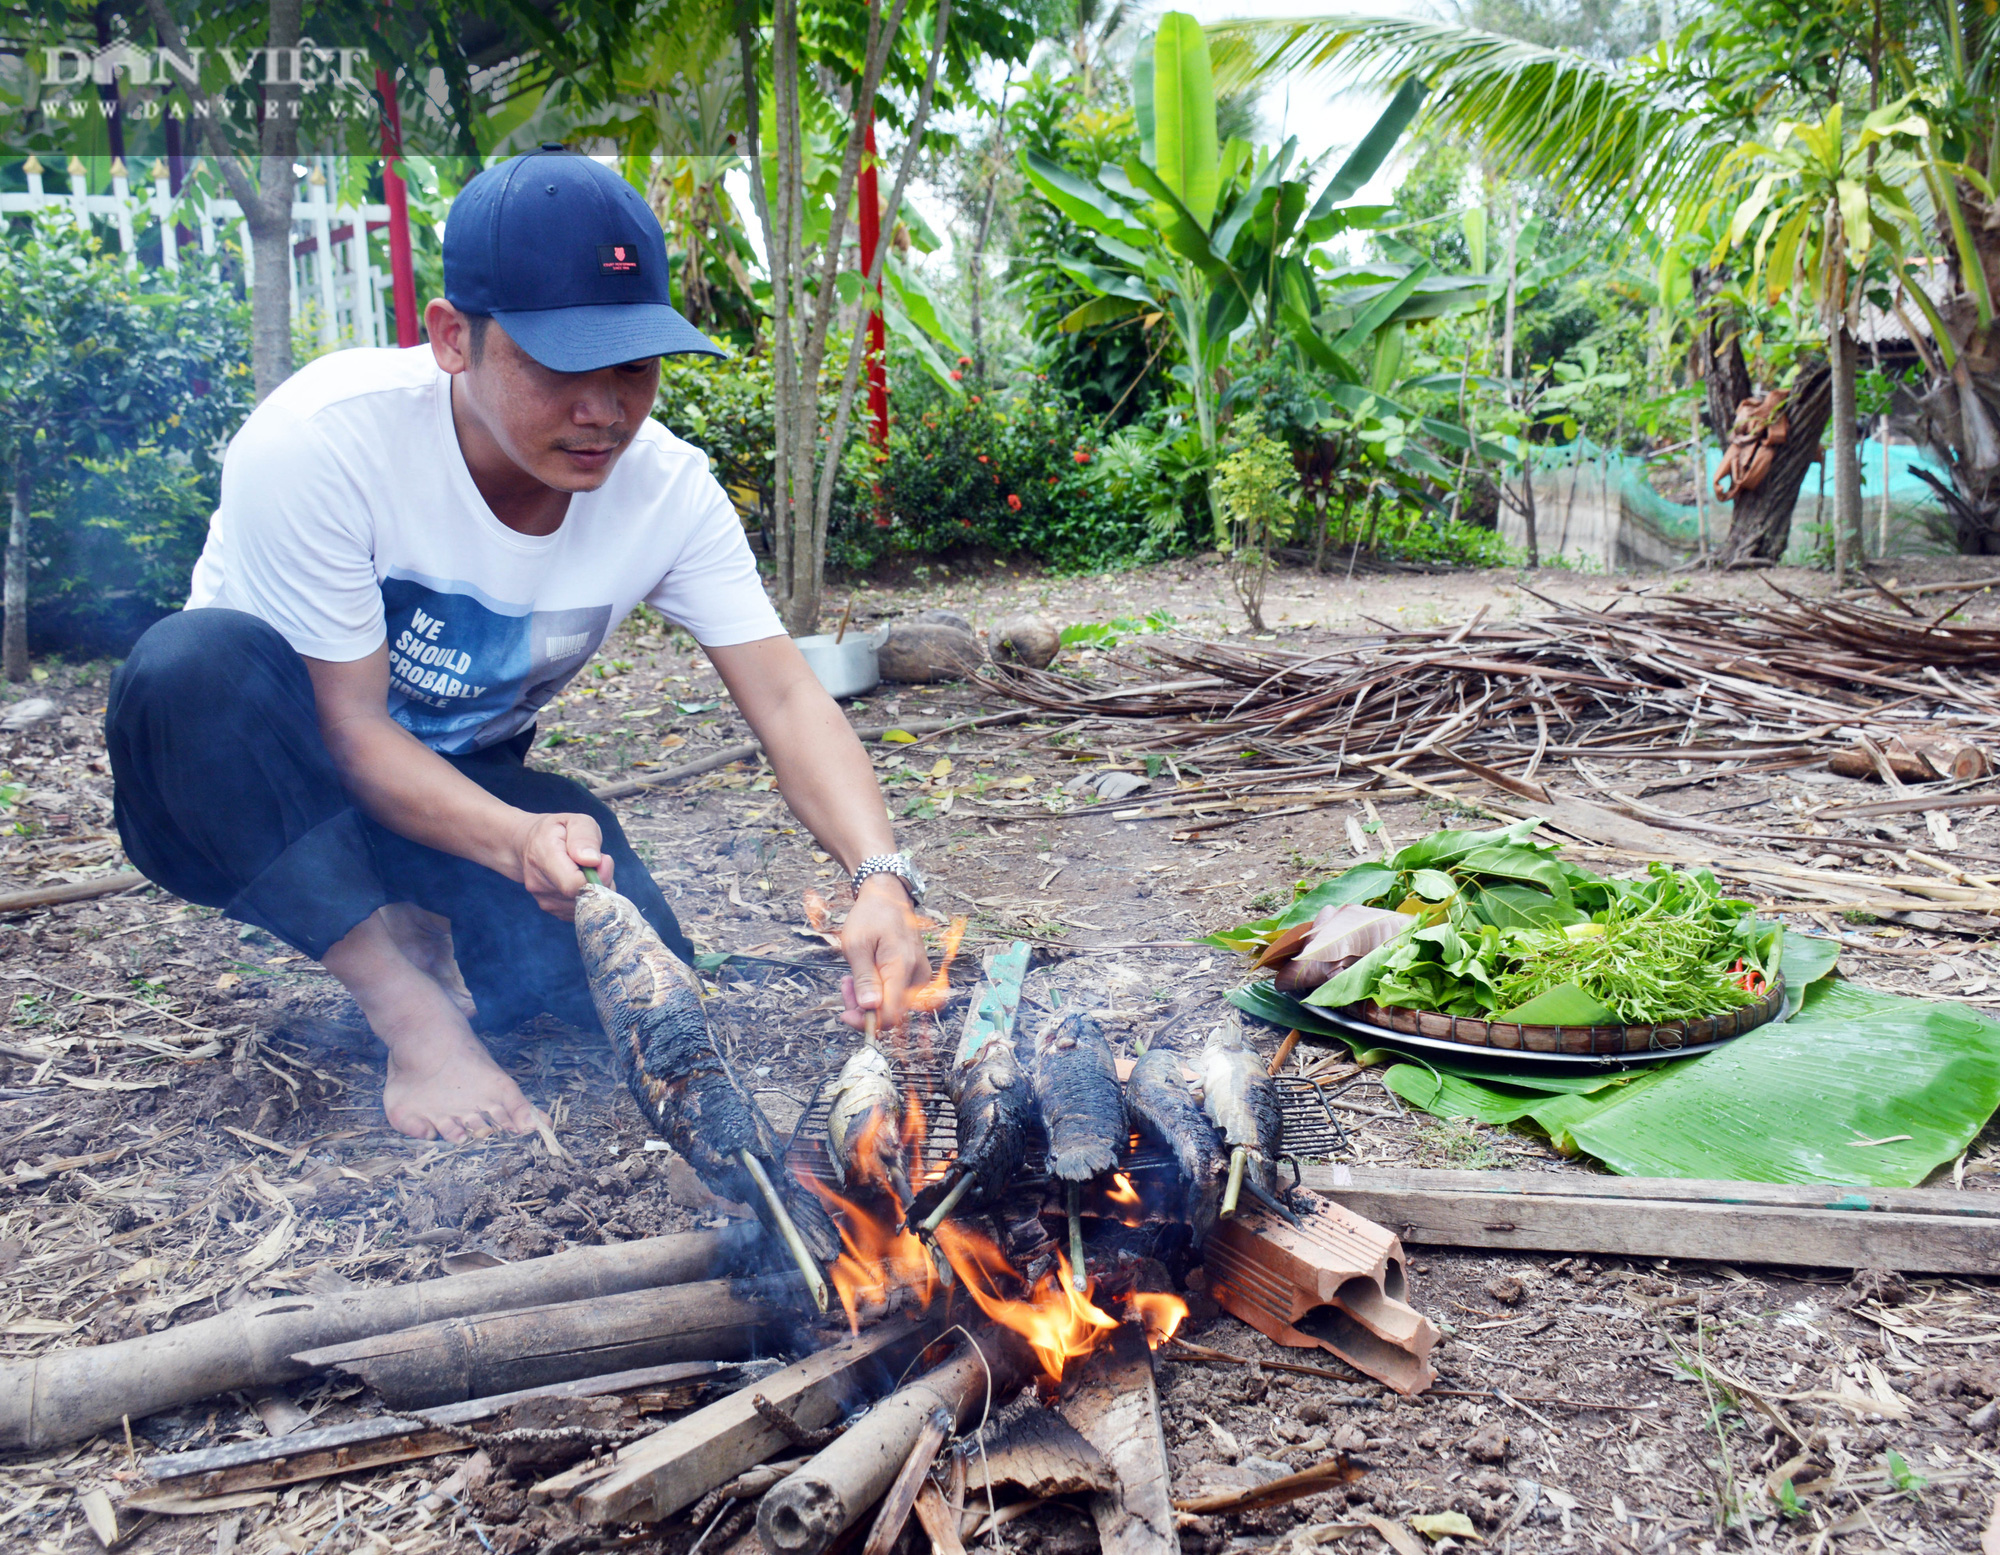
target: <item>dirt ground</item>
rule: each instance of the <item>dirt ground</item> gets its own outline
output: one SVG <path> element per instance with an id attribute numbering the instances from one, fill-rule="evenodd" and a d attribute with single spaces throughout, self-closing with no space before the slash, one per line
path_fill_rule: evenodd
<path id="1" fill-rule="evenodd" d="M 1159 1357 L 1176 1495 L 1246 1484 L 1346 1449 L 1370 1468 L 1354 1485 L 1270 1512 L 1194 1521 L 1182 1534 L 1190 1552 L 1384 1548 L 1373 1524 L 1455 1511 L 1504 1551 L 1975 1550 L 2000 1488 L 2000 1290 L 1983 1278 L 1852 1283 L 1850 1271 L 1411 1249 L 1412 1302 L 1444 1328 L 1435 1390 L 1400 1400 L 1318 1352 L 1283 1352 L 1226 1315 L 1192 1321 L 1187 1337 L 1258 1362 L 1303 1359 L 1342 1380 Z M 539 1141 L 416 1142 L 385 1127 L 380 1050 L 332 979 L 262 933 L 146 889 L 4 919 L 0 963 L 11 1003 L 0 1048 L 0 1353 L 16 1359 L 156 1330 L 269 1294 L 385 1283 L 711 1222 L 714 1204 L 648 1133 L 595 1037 L 544 1021 L 495 1044 L 574 1159 L 554 1160 Z M 1120 1048 L 1219 1005 L 1244 968 L 1195 938 L 1287 901 L 1294 882 L 1353 863 L 1345 809 L 1223 827 L 1188 842 L 1064 791 L 1075 764 L 1035 723 L 871 747 L 901 833 L 934 880 L 933 910 L 971 922 L 956 974 L 963 986 L 981 951 L 1023 936 L 1040 946 L 1035 982 L 1099 991 Z M 720 972 L 715 1025 L 782 1128 L 851 1045 L 832 1013 L 840 967 L 802 921 L 805 888 L 836 893 L 837 870 L 793 824 L 764 767 L 746 761 L 615 805 L 699 948 L 763 955 Z M 119 1547 L 136 1551 L 344 1552 L 597 1547 L 480 1458 L 456 1455 L 294 1488 L 228 1513 L 151 1519 Z M 702 657 L 680 633 L 632 621 L 545 716 L 536 761 L 596 783 L 643 776 L 748 737 Z M 0 1460 L 0 1548 L 54 1552 L 95 1548 L 77 1492 L 139 1482 L 149 1452 L 189 1450 L 374 1412 L 370 1394 L 338 1378 L 184 1407 L 76 1447 Z M 48 665 L 10 695 L 54 698 L 61 716 L 0 738 L 1 780 L 22 786 L 0 853 L 0 890 L 122 869 L 99 726 L 111 665 Z M 1027 607 L 1069 624 L 1169 612 L 1182 632 L 1243 632 L 1220 567 L 1190 562 L 1074 581 L 982 564 L 855 590 L 858 622 L 942 606 L 986 624 Z M 1430 625 L 1543 610 L 1517 573 L 1330 575 L 1283 571 L 1265 605 L 1273 640 L 1304 647 L 1358 624 Z M 1844 937 L 1843 974 L 1870 986 L 2000 1006 L 2000 948 L 1990 920 L 1922 913 L 1896 923 L 1791 922 Z M 1350 1092 L 1351 1163 L 1586 1171 L 1524 1133 L 1430 1120 L 1375 1089 Z M 1687 813 L 1727 810 L 1800 833 L 1796 859 L 1817 854 L 1802 807 L 1846 779 L 1799 771 L 1681 785 L 1651 801 Z M 852 708 L 864 725 L 1000 709 L 990 689 L 892 686 Z M 1764 592 L 1756 577 L 1608 579 L 1544 570 L 1531 586 L 1562 601 L 1644 586 L 1743 597 Z M 999 1531 L 1009 1548 L 1088 1552 L 1096 1537 L 1080 1509 L 1054 1504 Z M 2000 1138 L 1991 1127 L 1940 1185 L 2000 1192 Z M 1381 805 L 1382 828 L 1401 840 L 1465 819 L 1433 801 Z M 2000 815 L 1982 809 L 1953 820 L 1965 860 L 2000 863 Z M 614 1541 L 684 1555 L 695 1531 L 678 1521 Z M 1910 562 L 1904 582 L 1981 575 L 1968 560 Z M 1886 849 L 1922 842 L 1921 828 L 1855 823 Z M 1860 1390 L 1883 1407 L 1860 1413 L 1802 1395 Z M 1765 1478 L 1791 1480 L 1797 1504 L 1776 1512 Z M 1785 573 L 1787 588 L 1823 594 L 1825 575 Z M 1605 770 L 1635 783 L 1673 769 Z"/>

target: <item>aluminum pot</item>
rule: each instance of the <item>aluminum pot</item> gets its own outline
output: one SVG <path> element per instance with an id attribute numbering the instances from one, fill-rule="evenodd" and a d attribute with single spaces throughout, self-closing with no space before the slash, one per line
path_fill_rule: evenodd
<path id="1" fill-rule="evenodd" d="M 830 695 L 836 698 L 848 698 L 872 692 L 880 683 L 877 651 L 884 635 L 850 631 L 838 643 L 830 633 L 795 639 L 796 644 L 815 676 Z"/>

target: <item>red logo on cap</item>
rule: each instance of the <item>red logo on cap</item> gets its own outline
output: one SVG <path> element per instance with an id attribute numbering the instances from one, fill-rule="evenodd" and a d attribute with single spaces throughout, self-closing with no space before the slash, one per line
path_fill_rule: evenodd
<path id="1" fill-rule="evenodd" d="M 605 244 L 597 246 L 600 274 L 639 274 L 640 267 L 636 251 L 623 244 Z"/>

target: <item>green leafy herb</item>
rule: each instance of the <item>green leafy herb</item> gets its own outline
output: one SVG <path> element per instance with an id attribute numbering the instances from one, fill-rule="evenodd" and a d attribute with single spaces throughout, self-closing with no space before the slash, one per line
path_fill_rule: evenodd
<path id="1" fill-rule="evenodd" d="M 1644 1024 L 1724 1013 L 1760 998 L 1775 971 L 1782 929 L 1756 920 L 1750 904 L 1725 898 L 1711 873 L 1652 865 L 1638 881 L 1603 877 L 1562 860 L 1554 846 L 1535 841 L 1533 819 L 1489 832 L 1440 830 L 1380 862 L 1363 862 L 1309 889 L 1302 884 L 1288 911 L 1209 936 L 1210 944 L 1250 953 L 1329 907 L 1354 904 L 1393 908 L 1418 917 L 1421 927 L 1364 957 L 1308 996 L 1307 1003 L 1332 1009 L 1361 1001 L 1449 1014 L 1561 1025 Z"/>

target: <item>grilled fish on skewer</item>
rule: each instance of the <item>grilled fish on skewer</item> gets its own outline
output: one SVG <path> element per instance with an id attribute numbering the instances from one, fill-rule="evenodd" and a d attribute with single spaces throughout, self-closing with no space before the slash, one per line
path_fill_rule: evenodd
<path id="1" fill-rule="evenodd" d="M 1032 1084 L 1049 1137 L 1049 1166 L 1052 1174 L 1066 1182 L 1081 1184 L 1114 1167 L 1129 1130 L 1113 1055 L 1099 1022 L 1087 1012 L 1073 1011 L 1047 1024 L 1037 1039 Z"/>
<path id="2" fill-rule="evenodd" d="M 710 1036 L 694 973 L 667 948 L 630 900 L 596 883 L 594 878 L 575 899 L 578 941 L 597 1012 L 611 1042 L 615 1063 L 643 1114 L 715 1194 L 753 1206 L 769 1230 L 786 1242 L 822 1309 L 825 1305 L 823 1265 L 837 1257 L 841 1247 L 831 1222 L 817 1200 L 793 1182 L 783 1166 L 783 1147 L 755 1102 L 737 1087 Z"/>
<path id="3" fill-rule="evenodd" d="M 902 1140 L 903 1104 L 889 1060 L 875 1045 L 865 1043 L 846 1060 L 835 1081 L 827 1125 L 829 1151 L 837 1176 L 844 1187 L 854 1179 L 892 1188 L 899 1204 L 908 1205 L 911 1195 Z"/>
<path id="4" fill-rule="evenodd" d="M 1192 1228 L 1197 1248 L 1203 1244 L 1217 1217 L 1229 1161 L 1214 1126 L 1194 1098 L 1177 1053 L 1155 1045 L 1139 1058 L 1125 1085 L 1125 1101 L 1133 1122 L 1143 1131 L 1153 1135 L 1173 1153 L 1182 1183 L 1182 1216 Z"/>
<path id="5" fill-rule="evenodd" d="M 1299 1222 L 1277 1195 L 1276 1165 L 1283 1154 L 1283 1117 L 1277 1088 L 1260 1057 L 1234 1026 L 1223 1026 L 1210 1033 L 1196 1066 L 1203 1092 L 1203 1109 L 1230 1148 L 1229 1179 L 1224 1191 L 1221 1214 L 1234 1214 L 1239 1184 L 1263 1206 L 1295 1225 Z"/>
<path id="6" fill-rule="evenodd" d="M 1082 1292 L 1087 1284 L 1079 1210 L 1080 1189 L 1084 1183 L 1113 1168 L 1129 1132 L 1123 1094 L 1116 1075 L 1114 1059 L 1099 1022 L 1087 1012 L 1074 1011 L 1046 1025 L 1037 1040 L 1032 1083 L 1049 1138 L 1048 1162 L 1051 1173 L 1066 1184 L 1072 1286 Z"/>
<path id="7" fill-rule="evenodd" d="M 910 1211 L 910 1219 L 934 1230 L 930 1220 L 948 1215 L 967 1191 L 976 1192 L 981 1203 L 996 1203 L 1019 1171 L 1034 1120 L 1032 1096 L 1011 1039 L 997 1035 L 988 1038 L 972 1056 L 954 1066 L 948 1083 L 957 1121 L 957 1151 L 948 1173 L 921 1191 Z"/>

